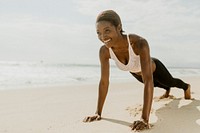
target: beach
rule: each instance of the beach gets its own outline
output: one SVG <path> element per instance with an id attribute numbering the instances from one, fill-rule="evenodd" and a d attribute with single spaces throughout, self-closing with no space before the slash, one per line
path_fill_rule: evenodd
<path id="1" fill-rule="evenodd" d="M 191 84 L 191 88 L 193 100 L 185 100 L 183 90 L 172 88 L 170 97 L 165 99 L 158 99 L 166 91 L 163 89 L 155 88 L 150 119 L 151 129 L 143 131 L 145 133 L 199 133 L 200 129 L 200 90 L 199 86 L 200 76 L 199 44 L 200 4 L 200 0 L 188 1 L 178 0 L 172 1 L 162 0 L 164 1 L 142 0 L 110 1 L 78 0 L 31 0 L 27 1 L 23 0 L 13 0 L 11 1 L 1 0 L 0 5 L 0 117 L 0 133 L 132 133 L 130 126 L 134 121 L 140 119 L 142 110 L 144 86 L 133 77 L 129 72 L 120 70 L 116 65 L 114 60 L 109 61 L 109 76 L 110 80 L 109 91 L 104 106 L 101 120 L 89 123 L 83 123 L 85 117 L 94 115 L 96 111 L 98 92 L 98 85 L 101 74 L 101 62 L 99 58 L 100 50 L 102 46 L 111 41 L 117 45 L 127 41 L 115 38 L 113 31 L 106 35 L 107 32 L 100 29 L 97 25 L 97 18 L 102 11 L 109 10 L 115 11 L 120 17 L 120 27 L 124 35 L 140 36 L 149 46 L 148 55 L 158 58 L 162 62 L 173 77 L 182 79 L 186 82 Z M 134 38 L 130 40 L 135 52 L 138 53 L 135 49 Z M 99 33 L 105 36 L 103 43 Z"/>
<path id="2" fill-rule="evenodd" d="M 84 84 L 80 84 L 45 87 L 35 87 L 23 89 L 16 89 L 0 90 L 0 113 L 1 117 L 0 122 L 0 132 L 3 133 L 95 133 L 128 133 L 133 132 L 129 126 L 131 125 L 133 121 L 139 119 L 141 114 L 143 97 L 143 86 L 141 83 L 134 81 L 122 82 L 111 82 L 108 95 L 104 107 L 102 115 L 102 120 L 90 123 L 83 123 L 83 118 L 94 114 L 96 110 L 97 97 L 98 91 L 98 83 Z M 188 77 L 190 76 L 181 78 L 185 81 L 191 83 L 192 96 L 196 100 L 187 100 L 183 99 L 183 90 L 172 88 L 171 93 L 173 97 L 160 100 L 158 97 L 164 93 L 164 89 L 154 88 L 154 97 L 150 119 L 150 123 L 154 126 L 150 130 L 142 131 L 149 133 L 153 132 L 156 133 L 178 133 L 176 132 L 186 133 L 190 132 L 195 133 L 199 132 L 200 128 L 200 91 L 199 86 L 200 76 Z"/>

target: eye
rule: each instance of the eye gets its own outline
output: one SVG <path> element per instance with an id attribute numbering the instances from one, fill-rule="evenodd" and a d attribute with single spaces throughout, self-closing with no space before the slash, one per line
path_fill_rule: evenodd
<path id="1" fill-rule="evenodd" d="M 101 33 L 99 32 L 96 33 L 98 34 L 96 35 L 101 36 Z"/>
<path id="2" fill-rule="evenodd" d="M 106 33 L 108 34 L 109 32 L 110 34 L 110 30 L 108 29 L 106 29 L 105 32 Z"/>

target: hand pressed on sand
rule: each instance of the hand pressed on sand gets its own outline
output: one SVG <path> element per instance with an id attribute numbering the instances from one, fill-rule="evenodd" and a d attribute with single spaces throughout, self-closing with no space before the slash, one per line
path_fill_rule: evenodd
<path id="1" fill-rule="evenodd" d="M 99 115 L 95 115 L 93 116 L 89 116 L 85 118 L 84 118 L 83 122 L 90 122 L 97 121 L 101 120 L 101 116 Z"/>
<path id="2" fill-rule="evenodd" d="M 139 131 L 143 130 L 148 129 L 150 128 L 149 124 L 143 121 L 144 120 L 139 120 L 137 121 L 133 121 L 135 122 L 131 125 L 130 126 L 132 130 Z"/>

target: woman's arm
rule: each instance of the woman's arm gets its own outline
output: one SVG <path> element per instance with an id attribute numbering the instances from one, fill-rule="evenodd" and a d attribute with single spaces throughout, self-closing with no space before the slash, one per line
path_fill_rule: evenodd
<path id="1" fill-rule="evenodd" d="M 109 57 L 108 48 L 107 48 L 104 46 L 102 46 L 100 50 L 99 55 L 101 66 L 101 76 L 99 84 L 99 90 L 98 101 L 96 113 L 97 114 L 101 116 L 103 106 L 107 95 L 109 83 Z"/>
<path id="2" fill-rule="evenodd" d="M 152 62 L 150 56 L 149 48 L 148 44 L 146 40 L 141 40 L 140 51 L 140 57 L 142 72 L 142 76 L 144 84 L 144 99 L 143 104 L 142 119 L 146 122 L 148 123 L 149 119 L 149 116 L 152 104 L 153 94 L 154 85 L 153 84 L 153 77 L 152 73 L 153 75 L 152 68 Z"/>
<path id="3" fill-rule="evenodd" d="M 150 112 L 152 104 L 153 94 L 154 85 L 153 84 L 152 66 L 152 62 L 151 60 L 149 47 L 147 41 L 145 39 L 139 38 L 138 41 L 136 41 L 135 45 L 137 53 L 140 57 L 141 66 L 142 72 L 142 76 L 144 84 L 144 90 L 143 103 L 143 107 L 141 119 L 143 120 L 135 122 L 134 121 L 133 128 L 134 129 L 138 130 L 142 130 L 148 128 L 149 128 L 149 123 L 148 125 L 149 120 Z"/>
<path id="4" fill-rule="evenodd" d="M 109 66 L 110 68 L 109 61 L 110 56 L 109 53 L 108 48 L 107 48 L 104 46 L 103 46 L 100 48 L 99 55 L 101 66 L 101 76 L 99 84 L 99 91 L 98 96 L 97 109 L 95 114 L 97 115 L 93 116 L 85 117 L 84 122 L 91 122 L 96 120 L 100 120 L 101 118 L 102 111 L 105 100 L 107 95 L 109 83 Z"/>

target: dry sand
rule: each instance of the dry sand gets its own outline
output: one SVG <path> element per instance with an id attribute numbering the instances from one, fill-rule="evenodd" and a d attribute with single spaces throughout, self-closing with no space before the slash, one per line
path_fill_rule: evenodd
<path id="1" fill-rule="evenodd" d="M 143 89 L 143 85 L 134 81 L 132 82 L 124 83 L 111 83 L 108 95 L 104 107 L 101 121 L 89 123 L 83 123 L 82 121 L 86 116 L 95 114 L 98 88 L 98 83 L 89 85 L 82 85 L 64 86 L 54 87 L 32 88 L 12 90 L 0 90 L 0 133 L 128 133 L 132 132 L 129 126 L 135 120 L 140 118 L 142 109 Z M 199 133 L 200 129 L 200 88 L 198 84 L 200 81 L 200 77 L 186 77 L 182 80 L 191 83 L 192 96 L 196 100 L 183 100 L 183 90 L 173 88 L 171 94 L 175 97 L 160 100 L 158 97 L 164 93 L 163 89 L 155 88 L 153 105 L 150 118 L 150 122 L 153 126 L 150 130 L 142 131 L 145 133 L 195 133 Z"/>

